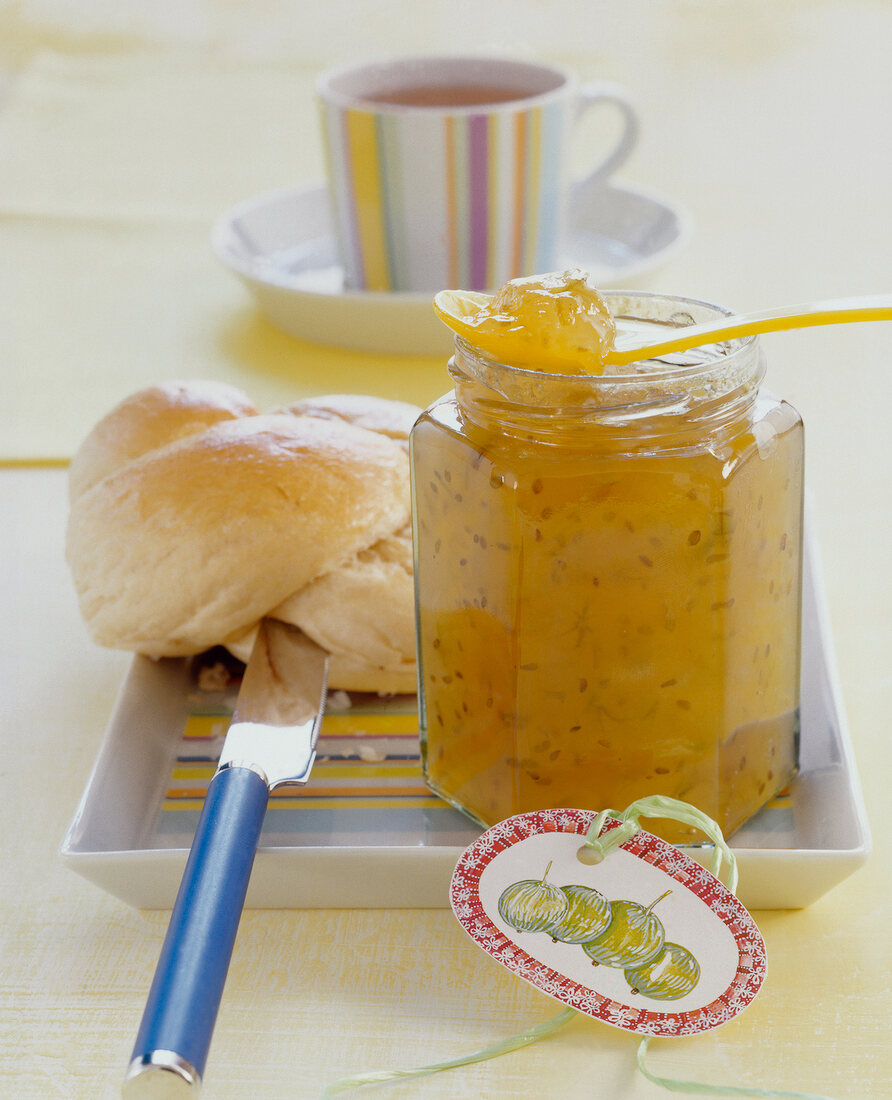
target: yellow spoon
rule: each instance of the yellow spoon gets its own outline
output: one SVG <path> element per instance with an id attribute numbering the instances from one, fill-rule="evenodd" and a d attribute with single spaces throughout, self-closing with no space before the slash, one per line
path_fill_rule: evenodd
<path id="1" fill-rule="evenodd" d="M 656 340 L 650 332 L 621 335 L 614 345 L 598 354 L 590 348 L 573 346 L 572 339 L 542 343 L 518 321 L 509 322 L 504 328 L 479 327 L 476 315 L 491 302 L 492 296 L 478 292 L 443 291 L 436 296 L 434 304 L 437 313 L 448 326 L 488 353 L 497 356 L 509 353 L 512 363 L 575 373 L 601 373 L 605 366 L 620 366 L 731 339 L 784 330 L 832 324 L 892 319 L 892 294 L 831 300 L 719 318 L 703 323 L 666 329 Z"/>
<path id="2" fill-rule="evenodd" d="M 643 342 L 637 335 L 618 340 L 615 346 L 604 354 L 604 364 L 621 365 L 731 339 L 778 331 L 824 325 L 892 319 L 892 294 L 877 296 L 831 300 L 725 317 L 700 324 L 673 329 L 672 334 L 655 340 L 649 338 Z"/>

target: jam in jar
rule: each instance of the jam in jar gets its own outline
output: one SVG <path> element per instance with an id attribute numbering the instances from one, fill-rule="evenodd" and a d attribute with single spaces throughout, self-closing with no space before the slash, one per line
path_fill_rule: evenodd
<path id="1" fill-rule="evenodd" d="M 555 806 L 620 810 L 639 797 L 661 793 L 691 803 L 731 833 L 789 783 L 797 768 L 801 600 L 803 429 L 795 409 L 760 388 L 766 365 L 756 338 L 741 339 L 593 375 L 536 369 L 534 354 L 520 367 L 457 336 L 449 369 L 455 389 L 423 413 L 412 434 L 421 741 L 425 779 L 435 792 L 485 826 L 516 813 Z M 618 332 L 704 322 L 726 312 L 707 303 L 667 295 L 604 293 Z M 682 826 L 653 825 L 670 841 L 692 837 Z"/>

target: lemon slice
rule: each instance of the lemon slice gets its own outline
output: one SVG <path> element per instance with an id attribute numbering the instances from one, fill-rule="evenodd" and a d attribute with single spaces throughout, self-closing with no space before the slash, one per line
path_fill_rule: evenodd
<path id="1" fill-rule="evenodd" d="M 606 356 L 615 343 L 615 325 L 603 298 L 587 284 L 585 273 L 574 270 L 512 280 L 493 295 L 457 290 L 443 290 L 434 298 L 434 309 L 443 322 L 475 347 L 505 363 L 546 372 L 581 375 L 602 373 Z"/>

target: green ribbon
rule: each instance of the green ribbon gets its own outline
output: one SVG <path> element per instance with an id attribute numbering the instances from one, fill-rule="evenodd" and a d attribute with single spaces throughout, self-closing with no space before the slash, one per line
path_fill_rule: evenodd
<path id="1" fill-rule="evenodd" d="M 576 1010 L 568 1008 L 549 1020 L 473 1053 L 443 1062 L 409 1069 L 359 1074 L 344 1078 L 328 1086 L 323 1093 L 324 1100 L 365 1085 L 376 1084 L 424 1076 L 497 1057 L 538 1041 L 561 1027 L 577 1015 Z"/>
<path id="2" fill-rule="evenodd" d="M 736 894 L 738 875 L 736 858 L 726 842 L 719 826 L 716 822 L 690 804 L 663 795 L 654 795 L 637 800 L 621 813 L 609 809 L 598 813 L 586 835 L 585 844 L 603 859 L 612 851 L 628 841 L 640 828 L 638 822 L 641 817 L 670 818 L 699 829 L 713 841 L 714 849 L 710 872 L 719 879 L 723 858 L 728 863 L 727 889 Z M 607 817 L 613 817 L 621 822 L 620 826 L 601 836 Z"/>
<path id="3" fill-rule="evenodd" d="M 640 1072 L 651 1082 L 673 1092 L 700 1095 L 738 1096 L 764 1098 L 778 1098 L 778 1100 L 830 1100 L 825 1096 L 815 1094 L 766 1089 L 729 1086 L 718 1086 L 689 1081 L 661 1078 L 651 1073 L 644 1063 L 650 1040 L 648 1036 L 638 1045 L 637 1064 Z"/>
<path id="4" fill-rule="evenodd" d="M 659 817 L 672 819 L 693 826 L 710 838 L 714 846 L 710 872 L 718 879 L 723 862 L 727 863 L 727 889 L 736 894 L 738 875 L 736 860 L 717 823 L 690 804 L 664 796 L 656 795 L 637 800 L 621 813 L 606 809 L 598 814 L 587 832 L 584 844 L 592 850 L 596 864 L 639 832 L 640 817 Z M 366 1073 L 345 1077 L 327 1086 L 323 1093 L 323 1100 L 327 1100 L 366 1085 L 380 1085 L 396 1081 L 425 1076 L 451 1069 L 492 1059 L 536 1042 L 562 1027 L 579 1014 L 569 1007 L 549 1020 L 472 1053 L 443 1062 L 407 1069 Z M 638 1045 L 637 1068 L 647 1080 L 671 1092 L 701 1095 L 762 1098 L 770 1100 L 831 1100 L 823 1095 L 736 1086 L 725 1086 L 659 1077 L 646 1068 L 646 1059 L 651 1038 L 646 1036 Z M 607 817 L 618 819 L 621 824 L 601 836 Z"/>

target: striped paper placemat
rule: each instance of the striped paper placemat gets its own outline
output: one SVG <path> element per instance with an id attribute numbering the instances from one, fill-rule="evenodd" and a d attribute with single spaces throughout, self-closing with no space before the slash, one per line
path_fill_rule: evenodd
<path id="1" fill-rule="evenodd" d="M 417 710 L 414 697 L 383 699 L 337 693 L 331 697 L 322 723 L 312 775 L 305 787 L 284 787 L 272 793 L 261 842 L 276 845 L 307 845 L 469 843 L 481 832 L 471 821 L 431 792 L 422 778 Z M 227 706 L 196 703 L 186 721 L 156 823 L 156 831 L 167 846 L 174 836 L 193 834 L 209 782 L 213 775 L 231 715 Z"/>
<path id="2" fill-rule="evenodd" d="M 482 832 L 469 818 L 432 793 L 424 781 L 421 767 L 417 705 L 415 696 L 380 697 L 335 691 L 328 697 L 311 778 L 304 787 L 283 787 L 272 793 L 260 843 L 281 847 L 468 845 Z M 198 691 L 189 697 L 189 709 L 155 823 L 155 836 L 160 846 L 191 843 L 209 782 L 213 776 L 231 716 L 235 694 Z M 790 791 L 784 791 L 735 834 L 734 845 L 777 847 L 794 828 Z"/>

